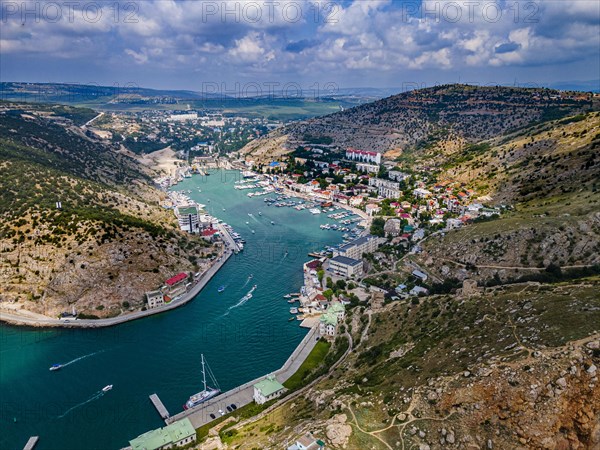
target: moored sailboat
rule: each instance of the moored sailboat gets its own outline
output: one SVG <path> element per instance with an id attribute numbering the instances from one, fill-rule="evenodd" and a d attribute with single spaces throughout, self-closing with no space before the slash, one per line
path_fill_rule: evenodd
<path id="1" fill-rule="evenodd" d="M 182 407 L 186 410 L 192 408 L 205 402 L 221 393 L 220 389 L 217 382 L 208 365 L 205 361 L 203 354 L 201 356 L 202 367 L 203 381 L 203 385 L 204 389 L 196 394 L 192 395 L 188 400 Z M 208 368 L 209 378 L 210 376 L 211 382 L 217 387 L 211 387 L 207 385 L 206 378 L 206 368 Z"/>

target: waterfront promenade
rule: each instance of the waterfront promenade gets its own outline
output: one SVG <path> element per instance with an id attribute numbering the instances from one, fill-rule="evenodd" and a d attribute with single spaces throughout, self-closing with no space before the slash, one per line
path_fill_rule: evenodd
<path id="1" fill-rule="evenodd" d="M 89 328 L 94 328 L 109 327 L 130 321 L 139 319 L 171 310 L 181 306 L 193 300 L 233 254 L 231 247 L 227 247 L 220 258 L 205 272 L 201 276 L 196 284 L 187 292 L 177 299 L 166 305 L 156 308 L 126 314 L 111 318 L 99 319 L 71 319 L 68 323 L 65 320 L 30 316 L 0 309 L 0 321 L 16 325 L 39 327 Z M 226 230 L 220 229 L 226 242 L 233 241 Z"/>
<path id="2" fill-rule="evenodd" d="M 238 407 L 245 406 L 253 401 L 253 385 L 265 378 L 268 374 L 264 376 L 257 378 L 224 393 L 215 398 L 204 403 L 193 409 L 184 411 L 165 420 L 166 425 L 187 417 L 196 429 L 214 420 L 210 416 L 211 412 L 216 417 L 220 416 L 219 410 L 227 413 L 226 407 L 233 403 Z M 318 340 L 318 325 L 312 327 L 294 351 L 280 369 L 272 372 L 280 383 L 285 382 L 296 372 L 315 346 Z"/>

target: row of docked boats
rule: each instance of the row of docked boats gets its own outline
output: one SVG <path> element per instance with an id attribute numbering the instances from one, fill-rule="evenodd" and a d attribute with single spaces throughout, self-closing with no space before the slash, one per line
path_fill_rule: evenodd
<path id="1" fill-rule="evenodd" d="M 337 224 L 332 224 L 327 223 L 325 224 L 320 225 L 320 229 L 339 231 L 343 232 L 347 232 L 351 231 L 351 229 L 347 227 L 341 226 Z"/>
<path id="2" fill-rule="evenodd" d="M 286 299 L 289 304 L 293 304 L 300 300 L 299 299 L 300 293 L 288 293 L 283 296 L 285 300 Z M 299 313 L 298 307 L 295 307 L 295 306 L 290 308 L 290 314 L 294 315 Z M 291 316 L 288 320 L 290 322 L 295 321 L 296 317 L 295 316 Z"/>
<path id="3" fill-rule="evenodd" d="M 222 223 L 223 226 L 227 231 L 234 241 L 237 247 L 238 251 L 243 251 L 244 247 L 244 245 L 246 242 L 239 233 L 235 232 L 231 226 L 225 223 Z"/>

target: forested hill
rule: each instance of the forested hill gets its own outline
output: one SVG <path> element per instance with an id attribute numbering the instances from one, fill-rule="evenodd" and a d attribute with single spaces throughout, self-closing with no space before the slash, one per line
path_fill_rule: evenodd
<path id="1" fill-rule="evenodd" d="M 153 187 L 149 174 L 136 160 L 111 147 L 88 138 L 76 124 L 95 115 L 94 111 L 36 105 L 1 103 L 0 108 L 0 243 L 2 251 L 0 281 L 3 287 L 0 300 L 17 307 L 53 316 L 73 306 L 89 315 L 115 315 L 121 313 L 122 304 L 141 305 L 144 291 L 158 287 L 163 280 L 174 272 L 196 269 L 206 246 L 204 242 L 179 232 L 172 213 L 159 206 L 162 193 Z"/>

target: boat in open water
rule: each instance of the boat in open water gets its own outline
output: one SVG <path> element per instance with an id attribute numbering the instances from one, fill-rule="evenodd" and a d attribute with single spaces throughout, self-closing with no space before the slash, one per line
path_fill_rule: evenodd
<path id="1" fill-rule="evenodd" d="M 218 292 L 220 293 L 224 291 L 225 290 L 225 286 L 221 286 L 218 288 Z"/>
<path id="2" fill-rule="evenodd" d="M 203 385 L 204 389 L 196 394 L 192 395 L 188 400 L 183 406 L 185 410 L 193 408 L 220 394 L 221 392 L 217 382 L 210 368 L 206 362 L 204 357 L 202 353 L 201 357 L 202 369 L 203 381 Z M 208 373 L 212 383 L 215 387 L 211 387 L 207 385 L 206 378 L 207 369 L 208 369 Z"/>
<path id="3" fill-rule="evenodd" d="M 59 370 L 63 367 L 62 364 L 56 364 L 52 365 L 49 369 L 51 371 L 55 371 Z"/>
<path id="4" fill-rule="evenodd" d="M 102 389 L 103 392 L 107 392 L 111 390 L 112 390 L 113 386 L 114 385 L 108 385 L 103 388 Z"/>

